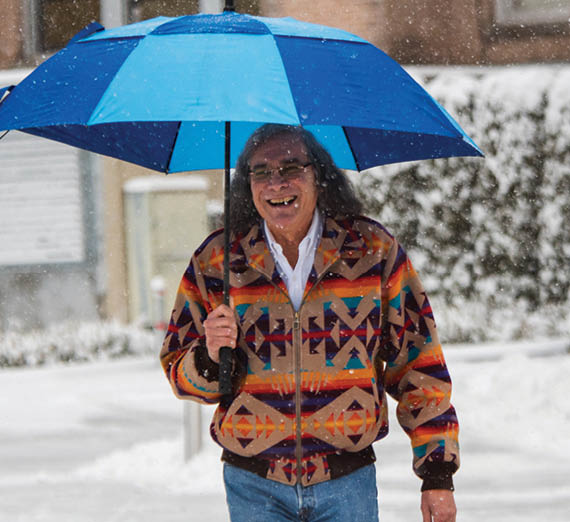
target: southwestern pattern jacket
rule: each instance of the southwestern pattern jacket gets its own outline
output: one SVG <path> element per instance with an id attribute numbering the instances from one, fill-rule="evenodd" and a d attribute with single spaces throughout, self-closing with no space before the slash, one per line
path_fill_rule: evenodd
<path id="1" fill-rule="evenodd" d="M 231 301 L 239 324 L 238 355 L 247 368 L 231 403 L 218 406 L 211 425 L 211 435 L 230 455 L 266 465 L 259 467 L 267 478 L 289 484 L 314 484 L 334 477 L 333 463 L 339 454 L 357 454 L 388 433 L 386 391 L 398 401 L 397 414 L 400 423 L 411 439 L 415 472 L 422 478 L 445 484 L 459 465 L 457 416 L 450 402 L 451 382 L 441 350 L 430 304 L 412 265 L 397 241 L 377 222 L 361 217 L 340 222 L 327 218 L 300 309 L 295 312 L 263 236 L 263 226 L 254 226 L 246 236 L 232 240 L 230 266 Z M 209 236 L 196 251 L 181 282 L 161 356 L 162 365 L 177 397 L 207 403 L 220 402 L 215 364 L 210 361 L 204 347 L 203 319 L 222 301 L 223 238 L 220 230 Z"/>

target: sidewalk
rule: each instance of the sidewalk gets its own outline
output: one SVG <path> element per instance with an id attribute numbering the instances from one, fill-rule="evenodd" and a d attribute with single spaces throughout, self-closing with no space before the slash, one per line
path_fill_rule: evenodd
<path id="1" fill-rule="evenodd" d="M 68 367 L 0 371 L 0 522 L 190 522 L 195 521 L 228 522 L 218 449 L 209 439 L 207 431 L 212 408 L 203 408 L 204 449 L 186 465 L 182 460 L 181 405 L 173 396 L 155 360 L 129 360 Z M 570 487 L 567 480 L 570 459 L 563 448 L 570 435 L 570 408 L 563 392 L 568 388 L 563 379 L 570 371 L 570 357 L 562 355 L 531 359 L 523 355 L 510 356 L 509 361 L 467 361 L 449 354 L 450 367 L 454 382 L 454 403 L 459 413 L 461 427 L 462 467 L 456 478 L 456 496 L 461 522 L 505 522 L 566 521 L 570 502 Z M 390 401 L 392 429 L 388 438 L 377 445 L 380 513 L 382 522 L 421 522 L 419 480 L 412 474 L 409 442 L 393 418 L 394 402 Z"/>

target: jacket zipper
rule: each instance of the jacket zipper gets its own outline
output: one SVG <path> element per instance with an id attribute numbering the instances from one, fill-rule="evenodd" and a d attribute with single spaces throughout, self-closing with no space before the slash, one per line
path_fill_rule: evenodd
<path id="1" fill-rule="evenodd" d="M 302 420 L 301 411 L 301 351 L 302 341 L 300 323 L 300 312 L 306 299 L 322 280 L 327 270 L 335 263 L 330 263 L 317 279 L 299 306 L 299 310 L 295 310 L 291 302 L 291 305 L 294 313 L 293 328 L 293 336 L 295 383 L 295 412 L 296 420 L 295 424 L 296 446 L 295 450 L 296 462 L 296 483 L 301 484 L 302 476 L 302 433 L 301 424 Z M 287 297 L 289 297 L 279 286 L 274 283 L 272 279 L 267 278 L 272 285 Z"/>
<path id="2" fill-rule="evenodd" d="M 297 483 L 301 485 L 302 471 L 302 433 L 301 424 L 302 420 L 301 411 L 301 348 L 302 342 L 301 335 L 299 311 L 295 311 L 293 325 L 293 339 L 294 353 L 295 375 L 295 403 L 296 425 L 296 475 Z"/>
<path id="3" fill-rule="evenodd" d="M 300 312 L 306 299 L 318 285 L 324 277 L 326 270 L 323 271 L 300 304 L 299 310 L 294 310 L 293 333 L 294 354 L 295 374 L 295 400 L 296 422 L 296 483 L 301 485 L 302 475 L 302 428 L 301 401 L 301 354 L 302 340 L 300 322 Z"/>

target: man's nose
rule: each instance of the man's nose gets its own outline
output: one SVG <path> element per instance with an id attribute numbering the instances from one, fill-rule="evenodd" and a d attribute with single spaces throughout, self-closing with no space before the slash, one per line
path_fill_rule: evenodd
<path id="1" fill-rule="evenodd" d="M 274 168 L 276 169 L 271 169 L 270 174 L 270 176 L 268 182 L 269 185 L 278 186 L 288 185 L 288 180 L 284 177 L 281 169 L 279 168 Z"/>

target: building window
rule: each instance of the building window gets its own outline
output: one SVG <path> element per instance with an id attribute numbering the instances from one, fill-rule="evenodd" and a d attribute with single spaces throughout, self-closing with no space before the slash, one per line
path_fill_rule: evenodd
<path id="1" fill-rule="evenodd" d="M 496 0 L 496 23 L 503 26 L 530 26 L 551 25 L 568 24 L 570 17 L 570 0 Z"/>
<path id="2" fill-rule="evenodd" d="M 46 52 L 57 50 L 65 46 L 74 35 L 94 20 L 100 20 L 100 7 L 99 0 L 82 0 L 80 4 L 75 0 L 36 0 L 37 26 L 37 51 Z"/>
<path id="3" fill-rule="evenodd" d="M 64 47 L 75 34 L 94 21 L 98 21 L 108 28 L 160 16 L 172 17 L 195 14 L 199 12 L 222 12 L 225 0 L 80 0 L 25 0 L 26 16 L 24 47 L 23 51 L 26 62 L 34 63 L 41 54 L 42 58 Z M 259 0 L 235 0 L 236 12 L 259 15 Z"/>

